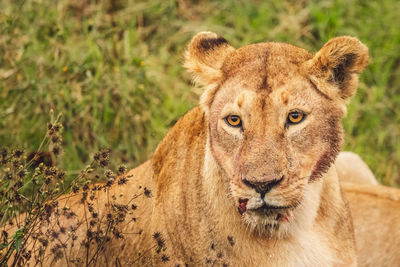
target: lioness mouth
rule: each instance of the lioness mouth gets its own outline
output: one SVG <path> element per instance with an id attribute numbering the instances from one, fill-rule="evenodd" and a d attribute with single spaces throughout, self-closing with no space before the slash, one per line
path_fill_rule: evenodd
<path id="1" fill-rule="evenodd" d="M 293 216 L 291 209 L 294 206 L 279 206 L 269 205 L 265 203 L 262 206 L 255 209 L 249 209 L 249 210 L 260 213 L 270 216 L 271 215 L 276 214 L 276 216 L 275 220 L 277 221 L 290 222 L 290 221 Z M 248 210 L 247 207 L 248 199 L 239 199 L 239 203 L 238 210 L 240 214 L 241 215 L 242 215 Z"/>
<path id="2" fill-rule="evenodd" d="M 260 207 L 252 210 L 257 211 L 265 211 L 281 209 L 288 209 L 292 207 L 290 206 L 279 206 L 269 205 L 265 203 Z"/>
<path id="3" fill-rule="evenodd" d="M 267 216 L 276 215 L 275 219 L 276 221 L 285 222 L 290 222 L 290 221 L 293 216 L 293 214 L 291 210 L 292 206 L 279 206 L 267 205 L 265 202 L 264 205 L 256 209 L 252 209 L 252 211 L 258 212 L 267 215 Z"/>

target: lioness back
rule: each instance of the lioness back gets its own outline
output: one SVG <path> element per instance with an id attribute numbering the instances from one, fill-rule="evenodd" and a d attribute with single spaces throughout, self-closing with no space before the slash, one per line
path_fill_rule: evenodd
<path id="1" fill-rule="evenodd" d="M 378 183 L 374 175 L 366 163 L 362 160 L 360 156 L 352 152 L 346 151 L 342 151 L 339 155 L 335 163 L 339 178 L 341 182 L 350 182 L 358 184 L 370 184 L 377 185 Z"/>
<path id="2" fill-rule="evenodd" d="M 400 266 L 400 261 L 400 190 L 395 188 L 390 188 L 385 186 L 362 184 L 364 185 L 349 183 L 342 183 L 342 187 L 349 202 L 353 219 L 356 240 L 358 260 L 359 266 Z"/>

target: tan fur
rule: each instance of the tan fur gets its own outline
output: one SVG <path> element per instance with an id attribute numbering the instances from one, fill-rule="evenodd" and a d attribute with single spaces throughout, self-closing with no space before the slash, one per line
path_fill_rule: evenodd
<path id="1" fill-rule="evenodd" d="M 152 190 L 152 197 L 138 200 L 137 223 L 126 225 L 122 232 L 132 233 L 142 229 L 142 235 L 126 235 L 126 239 L 118 240 L 107 246 L 105 256 L 100 259 L 102 263 L 114 264 L 115 256 L 125 266 L 133 265 L 138 252 L 152 251 L 154 246 L 153 233 L 160 232 L 166 241 L 166 253 L 170 259 L 166 264 L 171 266 L 187 264 L 191 266 L 213 265 L 246 266 L 356 266 L 355 245 L 352 222 L 347 203 L 342 193 L 333 163 L 343 144 L 341 120 L 345 113 L 345 105 L 357 86 L 357 73 L 365 67 L 368 56 L 365 46 L 354 38 L 344 37 L 331 40 L 314 56 L 303 49 L 283 43 L 259 43 L 235 49 L 224 39 L 206 31 L 195 36 L 189 45 L 185 65 L 205 88 L 200 105 L 183 116 L 161 142 L 150 161 L 129 173 L 133 176 L 125 186 L 114 185 L 108 195 L 101 191 L 97 192 L 98 206 L 102 210 L 109 195 L 123 193 L 116 201 L 122 204 L 129 201 L 140 185 Z M 303 122 L 292 126 L 287 123 L 288 113 L 298 109 L 307 115 Z M 239 115 L 244 125 L 241 129 L 228 126 L 224 118 L 229 115 Z M 160 255 L 152 253 L 151 264 L 158 266 L 163 263 Z M 258 190 L 271 181 L 276 185 L 263 195 Z M 71 197 L 69 201 L 71 209 L 78 209 L 79 197 Z M 84 257 L 85 251 L 77 250 L 75 254 Z M 247 201 L 243 212 L 243 198 Z M 85 213 L 79 210 L 80 217 Z M 251 182 L 258 186 L 253 188 Z"/>
<path id="2" fill-rule="evenodd" d="M 342 185 L 346 196 L 349 202 L 354 224 L 357 247 L 357 251 L 359 266 L 399 266 L 400 262 L 400 255 L 399 251 L 400 243 L 400 190 L 395 188 L 390 188 L 385 186 L 347 183 L 343 182 Z"/>
<path id="3" fill-rule="evenodd" d="M 358 184 L 364 184 L 379 185 L 374 175 L 370 169 L 364 161 L 360 157 L 360 156 L 352 152 L 345 151 L 340 153 L 335 163 L 337 171 L 340 181 L 353 183 Z"/>
<path id="4" fill-rule="evenodd" d="M 346 99 L 354 95 L 356 91 L 358 80 L 358 73 L 362 71 L 368 63 L 368 48 L 355 38 L 345 36 L 331 39 L 316 55 L 312 60 L 306 64 L 310 79 L 318 88 L 320 90 L 330 98 L 336 98 L 338 97 Z M 342 90 L 336 90 L 336 85 Z"/>
<path id="5" fill-rule="evenodd" d="M 355 232 L 358 262 L 359 266 L 398 266 L 400 263 L 400 254 L 397 249 L 400 245 L 400 205 L 400 190 L 384 186 L 380 186 L 369 168 L 356 153 L 348 152 L 341 152 L 335 164 L 339 175 L 340 181 L 350 205 Z"/>

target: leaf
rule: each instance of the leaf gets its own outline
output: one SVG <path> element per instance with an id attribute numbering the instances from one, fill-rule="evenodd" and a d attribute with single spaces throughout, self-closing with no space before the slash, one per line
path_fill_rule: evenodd
<path id="1" fill-rule="evenodd" d="M 24 234 L 25 228 L 20 228 L 22 229 L 18 229 L 12 237 L 12 238 L 14 242 L 14 246 L 13 246 L 15 250 L 19 250 L 22 244 L 22 242 L 24 239 Z"/>
<path id="2" fill-rule="evenodd" d="M 3 241 L 4 242 L 0 244 L 0 250 L 5 248 L 8 247 L 9 244 L 8 239 L 8 234 L 7 232 L 3 230 L 2 233 Z"/>

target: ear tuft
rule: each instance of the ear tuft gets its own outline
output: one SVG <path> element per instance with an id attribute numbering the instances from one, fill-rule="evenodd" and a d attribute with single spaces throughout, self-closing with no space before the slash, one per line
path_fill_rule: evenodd
<path id="1" fill-rule="evenodd" d="M 315 84 L 318 89 L 330 98 L 339 97 L 343 99 L 347 99 L 355 94 L 358 83 L 358 74 L 363 71 L 368 64 L 369 57 L 368 54 L 368 48 L 356 38 L 347 36 L 343 36 L 332 39 L 324 45 L 322 49 L 309 61 L 305 63 L 306 72 L 311 81 Z"/>
<path id="2" fill-rule="evenodd" d="M 225 39 L 212 32 L 200 32 L 194 36 L 190 43 L 185 55 L 185 63 L 184 65 L 190 73 L 193 73 L 196 81 L 205 86 L 218 82 L 222 77 L 222 73 L 221 68 L 227 56 L 235 50 Z"/>

